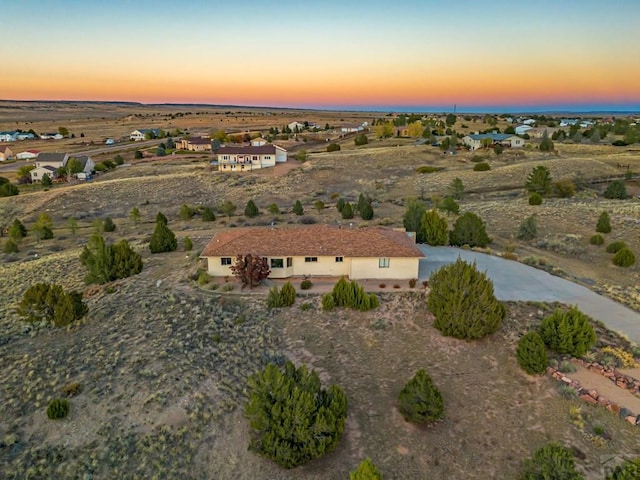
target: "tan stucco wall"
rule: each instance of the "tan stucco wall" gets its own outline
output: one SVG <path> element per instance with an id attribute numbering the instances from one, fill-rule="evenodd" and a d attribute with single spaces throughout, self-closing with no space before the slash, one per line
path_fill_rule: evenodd
<path id="1" fill-rule="evenodd" d="M 350 279 L 407 279 L 418 278 L 419 258 L 390 258 L 389 268 L 379 268 L 379 258 L 374 257 L 372 258 L 352 258 L 351 263 Z"/>

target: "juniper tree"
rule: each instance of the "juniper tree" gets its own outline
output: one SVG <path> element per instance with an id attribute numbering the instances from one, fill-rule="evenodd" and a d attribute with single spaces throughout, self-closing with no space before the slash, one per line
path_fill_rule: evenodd
<path id="1" fill-rule="evenodd" d="M 67 292 L 58 284 L 38 283 L 28 288 L 24 293 L 17 310 L 19 315 L 25 318 L 26 322 L 45 322 L 59 327 L 67 325 L 73 321 L 83 316 L 87 311 L 86 305 L 82 301 L 82 295 L 74 291 Z"/>
<path id="2" fill-rule="evenodd" d="M 293 207 L 293 213 L 297 215 L 302 215 L 304 214 L 304 210 L 302 205 L 300 201 L 298 200 L 297 199 Z"/>
<path id="3" fill-rule="evenodd" d="M 427 208 L 424 202 L 415 197 L 409 197 L 406 201 L 406 209 L 403 218 L 403 225 L 406 230 L 410 232 L 416 232 L 417 242 L 421 243 L 425 242 L 424 232 L 422 227 L 422 221 Z"/>
<path id="4" fill-rule="evenodd" d="M 203 209 L 201 216 L 202 216 L 202 221 L 204 222 L 208 222 L 215 221 L 216 219 L 215 215 L 211 208 L 207 206 Z"/>
<path id="5" fill-rule="evenodd" d="M 524 466 L 524 471 L 520 478 L 522 480 L 583 480 L 584 478 L 575 468 L 574 458 L 571 450 L 558 443 L 551 442 L 535 451 L 533 457 L 525 461 Z"/>
<path id="6" fill-rule="evenodd" d="M 419 424 L 431 423 L 442 418 L 444 414 L 444 402 L 441 394 L 430 377 L 424 369 L 420 369 L 407 383 L 401 391 L 398 397 L 398 409 L 406 421 Z"/>
<path id="7" fill-rule="evenodd" d="M 487 234 L 485 225 L 481 218 L 470 212 L 466 212 L 455 221 L 454 228 L 450 231 L 449 238 L 450 245 L 461 246 L 468 245 L 471 247 L 485 247 L 491 240 Z"/>
<path id="8" fill-rule="evenodd" d="M 535 215 L 531 215 L 522 221 L 519 227 L 517 238 L 523 240 L 528 241 L 534 239 L 537 235 L 537 221 Z"/>
<path id="9" fill-rule="evenodd" d="M 568 310 L 556 309 L 553 313 L 542 320 L 539 333 L 545 344 L 550 349 L 561 354 L 567 354 L 578 357 L 583 355 L 592 348 L 596 341 L 596 334 L 586 315 L 580 311 L 575 305 Z"/>
<path id="10" fill-rule="evenodd" d="M 250 199 L 247 203 L 244 210 L 244 215 L 249 218 L 252 218 L 258 216 L 260 212 L 258 208 L 252 199 Z"/>
<path id="11" fill-rule="evenodd" d="M 175 235 L 169 228 L 165 222 L 160 218 L 156 223 L 156 225 L 150 239 L 149 246 L 151 253 L 160 253 L 174 251 L 177 249 L 177 240 Z"/>
<path id="12" fill-rule="evenodd" d="M 552 178 L 549 169 L 545 166 L 540 165 L 535 167 L 530 174 L 529 174 L 525 183 L 525 188 L 530 192 L 534 192 L 539 194 L 542 196 L 548 195 L 551 191 L 552 187 Z"/>
<path id="13" fill-rule="evenodd" d="M 605 211 L 600 214 L 597 223 L 596 228 L 596 232 L 601 233 L 610 233 L 612 229 L 610 222 L 610 218 L 609 213 Z"/>
<path id="14" fill-rule="evenodd" d="M 439 215 L 435 209 L 431 209 L 423 214 L 420 231 L 422 240 L 429 245 L 436 246 L 447 245 L 449 236 L 447 220 Z"/>
<path id="15" fill-rule="evenodd" d="M 354 471 L 350 472 L 349 480 L 382 480 L 383 478 L 377 467 L 373 463 L 370 458 L 366 458 L 368 459 L 363 460 Z"/>
<path id="16" fill-rule="evenodd" d="M 531 331 L 521 337 L 518 343 L 516 354 L 518 362 L 522 369 L 531 374 L 541 374 L 545 372 L 548 364 L 548 359 L 545 344 L 541 336 L 535 331 Z"/>
<path id="17" fill-rule="evenodd" d="M 140 221 L 141 217 L 138 207 L 133 207 L 130 213 L 129 214 L 129 218 L 134 222 L 134 226 L 137 226 Z"/>

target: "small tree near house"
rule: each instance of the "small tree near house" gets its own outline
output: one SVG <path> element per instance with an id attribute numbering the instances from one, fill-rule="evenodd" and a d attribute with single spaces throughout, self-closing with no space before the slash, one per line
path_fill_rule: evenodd
<path id="1" fill-rule="evenodd" d="M 260 285 L 270 274 L 270 270 L 265 260 L 260 256 L 250 254 L 244 255 L 238 254 L 234 264 L 230 268 L 232 272 L 242 283 L 243 287 L 246 286 L 252 287 Z"/>

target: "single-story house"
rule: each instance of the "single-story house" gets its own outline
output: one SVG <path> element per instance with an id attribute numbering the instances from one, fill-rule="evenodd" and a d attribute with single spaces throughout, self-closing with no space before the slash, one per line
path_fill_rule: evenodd
<path id="1" fill-rule="evenodd" d="M 211 139 L 207 138 L 188 138 L 176 141 L 176 148 L 180 150 L 184 150 L 197 152 L 210 151 L 212 150 L 212 143 Z"/>
<path id="2" fill-rule="evenodd" d="M 48 175 L 51 180 L 58 179 L 58 173 L 57 168 L 47 165 L 45 166 L 37 167 L 29 172 L 33 182 L 43 181 L 42 180 L 45 174 Z"/>
<path id="3" fill-rule="evenodd" d="M 146 139 L 146 135 L 147 133 L 153 137 L 157 139 L 160 135 L 160 129 L 138 129 L 133 131 L 130 135 L 130 140 L 137 141 L 142 141 Z"/>
<path id="4" fill-rule="evenodd" d="M 570 119 L 566 118 L 568 119 L 561 119 L 559 126 L 562 127 L 572 126 L 577 124 L 579 119 L 575 118 Z"/>
<path id="5" fill-rule="evenodd" d="M 62 134 L 58 133 L 45 133 L 40 135 L 40 139 L 45 140 L 49 139 L 60 140 L 64 138 L 64 136 Z"/>
<path id="6" fill-rule="evenodd" d="M 525 143 L 525 140 L 515 135 L 509 134 L 504 134 L 492 133 L 490 134 L 470 134 L 462 138 L 463 144 L 469 147 L 472 151 L 477 150 L 486 146 L 487 143 L 489 146 L 498 144 L 504 146 L 516 148 L 524 147 Z"/>
<path id="7" fill-rule="evenodd" d="M 351 279 L 418 279 L 419 261 L 424 255 L 415 243 L 415 239 L 406 232 L 382 227 L 354 228 L 325 225 L 313 225 L 289 228 L 251 227 L 233 228 L 216 234 L 202 252 L 200 258 L 207 259 L 207 270 L 210 275 L 219 277 L 232 276 L 231 268 L 237 256 L 250 254 L 262 257 L 271 270 L 269 278 L 283 278 L 307 276 L 325 276 L 332 277 L 345 276 Z"/>
<path id="8" fill-rule="evenodd" d="M 26 150 L 28 151 L 21 152 L 16 155 L 17 160 L 33 160 L 37 158 L 40 152 L 37 150 Z"/>
<path id="9" fill-rule="evenodd" d="M 341 133 L 354 133 L 363 131 L 365 127 L 364 126 L 363 124 L 351 123 L 350 124 L 346 124 L 341 127 Z"/>
<path id="10" fill-rule="evenodd" d="M 35 135 L 32 133 L 28 132 L 24 132 L 20 131 L 22 132 L 17 132 L 16 137 L 19 141 L 27 140 L 35 138 Z"/>
<path id="11" fill-rule="evenodd" d="M 523 135 L 533 128 L 532 126 L 528 125 L 520 125 L 515 127 L 515 134 L 518 135 Z"/>
<path id="12" fill-rule="evenodd" d="M 536 124 L 536 120 L 534 119 L 529 118 L 522 121 L 523 124 L 526 125 L 532 126 Z"/>
<path id="13" fill-rule="evenodd" d="M 71 156 L 67 153 L 40 153 L 37 158 L 35 164 L 36 168 L 30 172 L 31 174 L 32 181 L 40 181 L 44 173 L 48 173 L 40 169 L 46 167 L 55 170 L 56 174 L 53 178 L 49 173 L 49 177 L 53 179 L 58 177 L 57 173 L 58 169 L 66 166 L 69 161 L 73 158 L 79 161 L 82 165 L 82 173 L 86 175 L 91 175 L 95 169 L 95 163 L 90 157 L 85 155 L 79 156 Z"/>
<path id="14" fill-rule="evenodd" d="M 254 147 L 262 146 L 267 144 L 267 140 L 261 137 L 257 137 L 253 139 L 252 139 L 250 143 L 251 146 Z"/>
<path id="15" fill-rule="evenodd" d="M 225 171 L 229 172 L 236 171 L 249 171 L 264 168 L 273 167 L 278 163 L 287 162 L 287 151 L 283 148 L 273 144 L 264 144 L 257 146 L 222 146 L 214 151 L 215 158 L 212 164 L 218 166 L 220 171 Z"/>
<path id="16" fill-rule="evenodd" d="M 4 161 L 12 159 L 14 156 L 13 151 L 8 147 L 10 146 L 0 146 L 0 161 Z"/>
<path id="17" fill-rule="evenodd" d="M 303 130 L 308 126 L 303 123 L 302 123 L 295 121 L 288 124 L 288 128 L 293 132 L 299 131 L 297 132 L 299 132 Z"/>
<path id="18" fill-rule="evenodd" d="M 17 141 L 17 132 L 13 131 L 1 131 L 0 134 L 0 142 L 10 142 Z"/>

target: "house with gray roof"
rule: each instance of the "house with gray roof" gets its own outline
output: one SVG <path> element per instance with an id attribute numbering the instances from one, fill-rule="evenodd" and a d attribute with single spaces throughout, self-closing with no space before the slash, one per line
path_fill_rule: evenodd
<path id="1" fill-rule="evenodd" d="M 525 140 L 518 136 L 511 134 L 490 133 L 486 134 L 470 134 L 462 138 L 463 144 L 469 147 L 473 151 L 485 147 L 491 147 L 495 145 L 500 145 L 505 147 L 520 148 L 525 145 Z"/>

